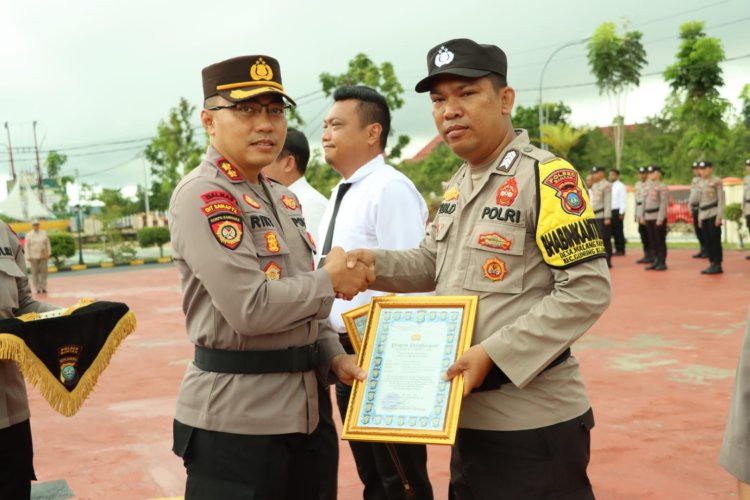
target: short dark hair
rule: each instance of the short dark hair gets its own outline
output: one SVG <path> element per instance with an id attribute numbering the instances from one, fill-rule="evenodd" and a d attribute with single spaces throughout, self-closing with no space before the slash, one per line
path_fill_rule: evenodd
<path id="1" fill-rule="evenodd" d="M 383 129 L 380 138 L 380 143 L 381 149 L 385 150 L 390 129 L 390 123 L 391 119 L 388 105 L 384 97 L 373 88 L 361 85 L 355 86 L 345 86 L 337 88 L 333 95 L 335 102 L 353 99 L 360 101 L 357 109 L 360 120 L 364 126 L 374 123 L 379 123 Z"/>
<path id="2" fill-rule="evenodd" d="M 285 156 L 292 155 L 295 159 L 296 167 L 299 173 L 303 175 L 305 174 L 310 155 L 310 151 L 308 141 L 304 133 L 297 129 L 290 127 L 287 130 L 286 139 L 280 156 Z"/>
<path id="3" fill-rule="evenodd" d="M 505 77 L 499 74 L 495 73 L 490 73 L 486 76 L 490 81 L 495 91 L 499 90 L 499 89 L 507 87 L 507 81 Z"/>

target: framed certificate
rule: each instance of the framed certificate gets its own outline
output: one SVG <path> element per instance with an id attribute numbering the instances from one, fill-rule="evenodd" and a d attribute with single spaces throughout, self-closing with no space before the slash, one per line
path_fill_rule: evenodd
<path id="1" fill-rule="evenodd" d="M 444 379 L 445 370 L 471 346 L 478 296 L 388 296 L 373 298 L 369 308 L 365 330 L 358 356 L 358 363 L 367 373 L 367 380 L 354 382 L 342 434 L 342 439 L 397 443 L 454 444 L 463 392 L 463 376 L 457 376 L 451 382 Z"/>
<path id="2" fill-rule="evenodd" d="M 370 304 L 366 304 L 346 312 L 342 314 L 342 318 L 347 331 L 347 334 L 352 345 L 354 352 L 358 354 L 360 351 L 366 328 L 368 315 L 370 308 Z"/>

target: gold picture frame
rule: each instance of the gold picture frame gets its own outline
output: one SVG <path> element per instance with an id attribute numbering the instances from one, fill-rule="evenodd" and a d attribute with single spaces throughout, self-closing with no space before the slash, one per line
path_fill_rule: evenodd
<path id="1" fill-rule="evenodd" d="M 472 338 L 478 300 L 477 296 L 388 296 L 373 298 L 370 305 L 363 339 L 358 353 L 358 364 L 367 374 L 367 380 L 354 382 L 342 433 L 342 439 L 392 443 L 433 444 L 454 445 L 463 393 L 463 375 L 448 381 L 443 378 L 448 367 L 470 347 Z M 349 312 L 353 318 L 361 317 L 361 307 Z"/>
<path id="2" fill-rule="evenodd" d="M 359 354 L 366 329 L 366 323 L 371 305 L 369 303 L 346 312 L 341 315 L 347 331 L 347 334 L 355 354 Z"/>

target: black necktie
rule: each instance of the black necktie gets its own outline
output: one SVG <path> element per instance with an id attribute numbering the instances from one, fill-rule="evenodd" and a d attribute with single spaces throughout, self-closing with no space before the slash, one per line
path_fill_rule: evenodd
<path id="1" fill-rule="evenodd" d="M 325 257 L 331 248 L 336 219 L 340 206 L 342 200 L 347 191 L 351 188 L 352 184 L 350 183 L 343 183 L 339 185 L 332 215 L 329 224 L 326 236 L 321 255 L 321 259 L 318 267 L 322 267 Z"/>

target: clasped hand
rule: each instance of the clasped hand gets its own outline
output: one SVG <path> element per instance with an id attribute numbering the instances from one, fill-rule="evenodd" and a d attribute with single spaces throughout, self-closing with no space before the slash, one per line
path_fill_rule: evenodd
<path id="1" fill-rule="evenodd" d="M 341 247 L 334 247 L 326 256 L 323 267 L 329 274 L 336 296 L 346 300 L 350 300 L 360 292 L 365 291 L 375 279 L 374 270 L 372 266 L 368 266 L 361 262 L 356 262 L 352 265 L 348 266 L 347 259 L 347 255 Z"/>

